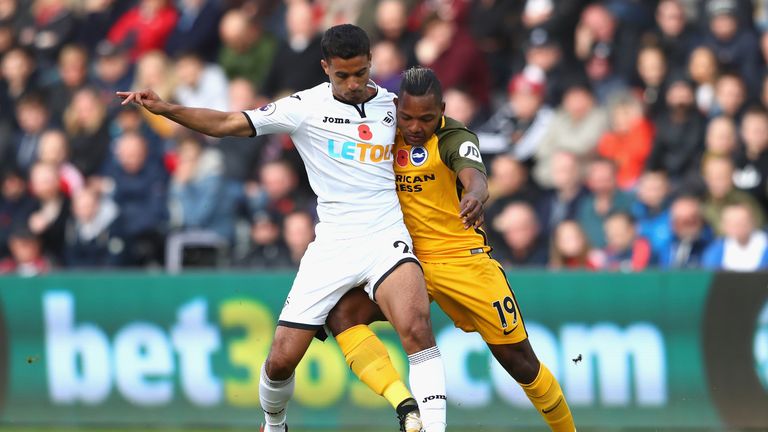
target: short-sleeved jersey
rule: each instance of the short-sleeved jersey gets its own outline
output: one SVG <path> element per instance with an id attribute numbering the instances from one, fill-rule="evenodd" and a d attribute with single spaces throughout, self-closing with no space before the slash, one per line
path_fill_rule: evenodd
<path id="1" fill-rule="evenodd" d="M 490 251 L 485 234 L 482 230 L 470 228 L 465 230 L 460 217 L 460 200 L 463 190 L 457 174 L 462 168 L 470 167 L 486 173 L 480 156 L 478 138 L 461 123 L 448 117 L 443 117 L 439 128 L 423 146 L 409 146 L 398 133 L 395 145 L 395 175 L 398 195 L 404 216 L 405 223 L 412 237 L 415 255 L 422 261 L 456 257 L 463 257 Z"/>
<path id="2" fill-rule="evenodd" d="M 328 82 L 276 101 L 260 108 L 244 112 L 254 130 L 254 134 L 286 133 L 290 135 L 304 162 L 311 187 L 317 196 L 319 223 L 317 232 L 340 238 L 360 237 L 402 223 L 402 215 L 394 187 L 393 156 L 395 125 L 394 94 L 372 83 L 368 84 L 376 89 L 376 94 L 364 103 L 356 105 L 335 98 Z"/>

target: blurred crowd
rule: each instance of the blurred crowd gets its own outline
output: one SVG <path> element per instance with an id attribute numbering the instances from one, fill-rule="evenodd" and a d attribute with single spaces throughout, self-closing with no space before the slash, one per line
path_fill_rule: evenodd
<path id="1" fill-rule="evenodd" d="M 190 106 L 236 111 L 252 108 L 327 80 L 319 64 L 321 31 L 335 24 L 350 22 L 365 28 L 372 37 L 372 78 L 381 86 L 397 92 L 401 71 L 416 64 L 433 68 L 445 87 L 446 114 L 467 124 L 478 136 L 489 175 L 491 198 L 486 206 L 486 225 L 495 258 L 508 267 L 634 271 L 650 268 L 717 268 L 746 271 L 768 267 L 768 236 L 764 230 L 768 205 L 768 0 L 0 0 L 0 273 L 36 274 L 54 269 L 171 268 L 214 266 L 254 269 L 295 268 L 314 235 L 315 200 L 296 149 L 288 136 L 213 139 L 201 136 L 134 106 L 120 106 L 114 91 L 151 88 L 164 99 Z"/>

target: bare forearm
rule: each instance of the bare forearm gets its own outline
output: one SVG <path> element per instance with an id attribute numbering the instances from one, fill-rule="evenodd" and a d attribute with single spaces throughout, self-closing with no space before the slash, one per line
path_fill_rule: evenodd
<path id="1" fill-rule="evenodd" d="M 213 137 L 236 136 L 246 137 L 252 135 L 252 130 L 245 117 L 241 112 L 225 112 L 204 108 L 194 108 L 168 103 L 163 103 L 162 108 L 157 110 L 157 113 L 183 126 L 196 131 Z"/>
<path id="2" fill-rule="evenodd" d="M 460 180 L 465 191 L 465 194 L 470 194 L 476 197 L 483 205 L 489 198 L 487 179 L 485 175 L 479 171 L 473 168 L 464 168 L 459 174 Z"/>

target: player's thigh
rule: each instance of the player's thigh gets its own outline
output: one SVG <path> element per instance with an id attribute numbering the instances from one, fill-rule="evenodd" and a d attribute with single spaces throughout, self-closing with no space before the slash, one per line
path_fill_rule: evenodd
<path id="1" fill-rule="evenodd" d="M 438 271 L 428 271 L 428 282 L 430 294 L 442 307 L 442 303 L 447 304 L 449 308 L 457 304 L 461 306 L 459 310 L 452 313 L 461 320 L 459 328 L 469 331 L 477 331 L 487 343 L 496 345 L 511 344 L 523 341 L 528 337 L 517 300 L 500 265 L 486 255 L 452 261 L 440 267 Z M 451 302 L 444 300 L 449 298 Z"/>
<path id="2" fill-rule="evenodd" d="M 374 234 L 364 240 L 364 249 L 358 250 L 357 257 L 365 254 L 371 256 L 373 261 L 367 272 L 365 289 L 371 299 L 377 303 L 398 334 L 404 349 L 408 353 L 414 352 L 434 346 L 434 339 L 429 321 L 429 304 L 422 271 L 418 260 L 414 254 L 410 236 L 404 224 L 400 224 Z"/>
<path id="3" fill-rule="evenodd" d="M 345 293 L 354 287 L 360 284 L 364 277 L 367 266 L 366 257 L 354 259 L 344 253 L 344 249 L 347 245 L 341 242 L 315 240 L 310 246 L 302 259 L 300 266 L 279 318 L 278 324 L 282 326 L 306 330 L 318 330 L 322 328 L 331 310 Z"/>
<path id="4" fill-rule="evenodd" d="M 366 325 L 376 321 L 384 320 L 386 319 L 378 305 L 371 300 L 368 295 L 361 287 L 356 287 L 344 294 L 331 311 L 325 324 L 334 336 L 339 334 L 348 329 L 357 325 Z"/>

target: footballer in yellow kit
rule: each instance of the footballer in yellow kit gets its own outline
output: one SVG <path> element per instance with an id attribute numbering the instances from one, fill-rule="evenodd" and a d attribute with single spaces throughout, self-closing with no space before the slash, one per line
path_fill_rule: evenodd
<path id="1" fill-rule="evenodd" d="M 411 68 L 404 73 L 397 105 L 397 136 L 393 150 L 396 187 L 405 222 L 413 242 L 414 253 L 421 263 L 429 295 L 462 331 L 477 331 L 486 342 L 491 353 L 507 372 L 516 380 L 551 430 L 557 432 L 575 432 L 573 418 L 557 379 L 537 357 L 531 346 L 517 302 L 500 265 L 490 257 L 491 249 L 481 228 L 483 221 L 483 205 L 488 197 L 486 172 L 480 155 L 477 137 L 462 124 L 445 116 L 440 82 L 429 68 Z M 387 399 L 397 411 L 402 432 L 420 432 L 417 418 L 417 402 L 404 386 L 392 364 L 385 347 L 367 324 L 384 318 L 381 311 L 362 290 L 351 290 L 343 297 L 331 312 L 326 323 L 336 339 L 351 369 L 370 388 Z M 421 359 L 408 357 L 412 365 Z"/>
<path id="2" fill-rule="evenodd" d="M 528 336 L 512 291 L 500 264 L 490 257 L 490 247 L 482 230 L 473 226 L 467 228 L 459 216 L 461 197 L 464 191 L 458 173 L 465 168 L 474 169 L 485 175 L 485 169 L 480 155 L 477 137 L 460 122 L 442 115 L 437 131 L 421 146 L 410 146 L 403 138 L 402 133 L 398 133 L 394 149 L 396 188 L 406 224 L 413 240 L 414 252 L 421 262 L 430 296 L 453 321 L 458 328 L 468 332 L 477 331 L 488 344 L 518 343 Z"/>

